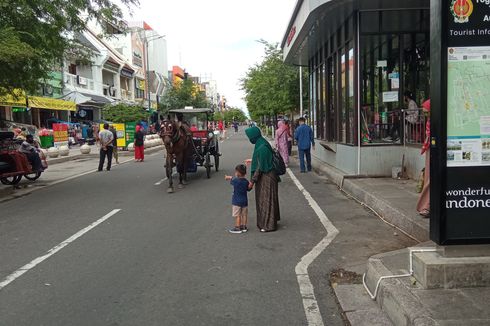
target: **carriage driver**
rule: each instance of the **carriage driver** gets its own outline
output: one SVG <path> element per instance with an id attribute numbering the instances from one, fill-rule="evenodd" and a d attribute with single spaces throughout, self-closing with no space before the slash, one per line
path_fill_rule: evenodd
<path id="1" fill-rule="evenodd" d="M 34 172 L 44 172 L 41 159 L 38 153 L 38 149 L 36 148 L 35 143 L 33 136 L 33 135 L 29 134 L 25 137 L 27 138 L 22 142 L 21 146 L 18 151 L 24 154 L 27 158 L 31 165 Z"/>
<path id="2" fill-rule="evenodd" d="M 187 121 L 184 120 L 184 116 L 183 113 L 176 113 L 177 120 L 178 122 L 178 126 L 184 131 L 186 135 L 192 137 L 192 132 L 189 125 Z"/>

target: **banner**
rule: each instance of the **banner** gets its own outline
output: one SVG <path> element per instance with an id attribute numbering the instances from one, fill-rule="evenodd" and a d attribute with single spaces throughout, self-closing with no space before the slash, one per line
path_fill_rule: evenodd
<path id="1" fill-rule="evenodd" d="M 113 127 L 114 127 L 116 131 L 117 137 L 117 146 L 120 147 L 126 147 L 127 145 L 125 134 L 125 130 L 126 128 L 124 123 L 113 123 L 109 125 Z M 101 128 L 98 130 L 104 130 L 103 125 L 104 124 L 100 124 L 99 128 Z"/>
<path id="2" fill-rule="evenodd" d="M 136 127 L 136 122 L 129 122 L 125 124 L 125 134 L 126 144 L 129 144 L 134 142 L 135 131 Z"/>
<path id="3" fill-rule="evenodd" d="M 66 124 L 54 123 L 53 126 L 53 137 L 54 145 L 55 147 L 59 147 L 63 145 L 68 145 L 68 125 Z"/>

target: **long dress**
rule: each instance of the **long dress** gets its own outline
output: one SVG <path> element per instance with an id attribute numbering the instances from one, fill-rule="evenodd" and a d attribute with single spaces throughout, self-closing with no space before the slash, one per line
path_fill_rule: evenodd
<path id="1" fill-rule="evenodd" d="M 258 170 L 254 173 L 255 187 L 256 206 L 257 222 L 257 226 L 258 228 L 267 232 L 277 230 L 277 223 L 280 219 L 279 199 L 278 188 L 278 178 L 275 172 L 271 171 L 267 173 L 262 173 Z"/>
<path id="2" fill-rule="evenodd" d="M 288 141 L 288 130 L 289 129 L 285 128 L 277 131 L 275 139 L 275 144 L 277 149 L 279 153 L 283 159 L 284 162 L 287 166 L 289 164 L 289 160 Z"/>

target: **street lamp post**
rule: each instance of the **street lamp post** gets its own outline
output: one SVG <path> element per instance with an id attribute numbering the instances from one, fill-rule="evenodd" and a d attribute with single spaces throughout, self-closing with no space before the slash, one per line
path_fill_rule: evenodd
<path id="1" fill-rule="evenodd" d="M 146 78 L 147 76 L 146 85 L 147 91 L 148 109 L 149 113 L 151 109 L 151 105 L 150 84 L 150 79 L 149 58 L 149 43 L 151 42 L 165 37 L 165 35 L 153 37 L 154 38 L 148 38 L 145 32 L 145 38 L 144 36 L 145 41 L 146 61 Z"/>

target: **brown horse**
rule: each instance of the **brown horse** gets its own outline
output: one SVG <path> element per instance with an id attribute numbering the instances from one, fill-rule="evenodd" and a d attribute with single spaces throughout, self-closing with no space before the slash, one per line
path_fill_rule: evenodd
<path id="1" fill-rule="evenodd" d="M 174 164 L 177 166 L 177 171 L 179 174 L 179 181 L 178 188 L 183 188 L 184 183 L 187 179 L 187 174 L 188 160 L 190 156 L 191 142 L 192 141 L 183 129 L 174 121 L 168 119 L 161 122 L 160 136 L 164 143 L 167 152 L 165 168 L 166 168 L 166 176 L 169 181 L 169 186 L 167 190 L 168 193 L 174 193 L 172 173 Z"/>

